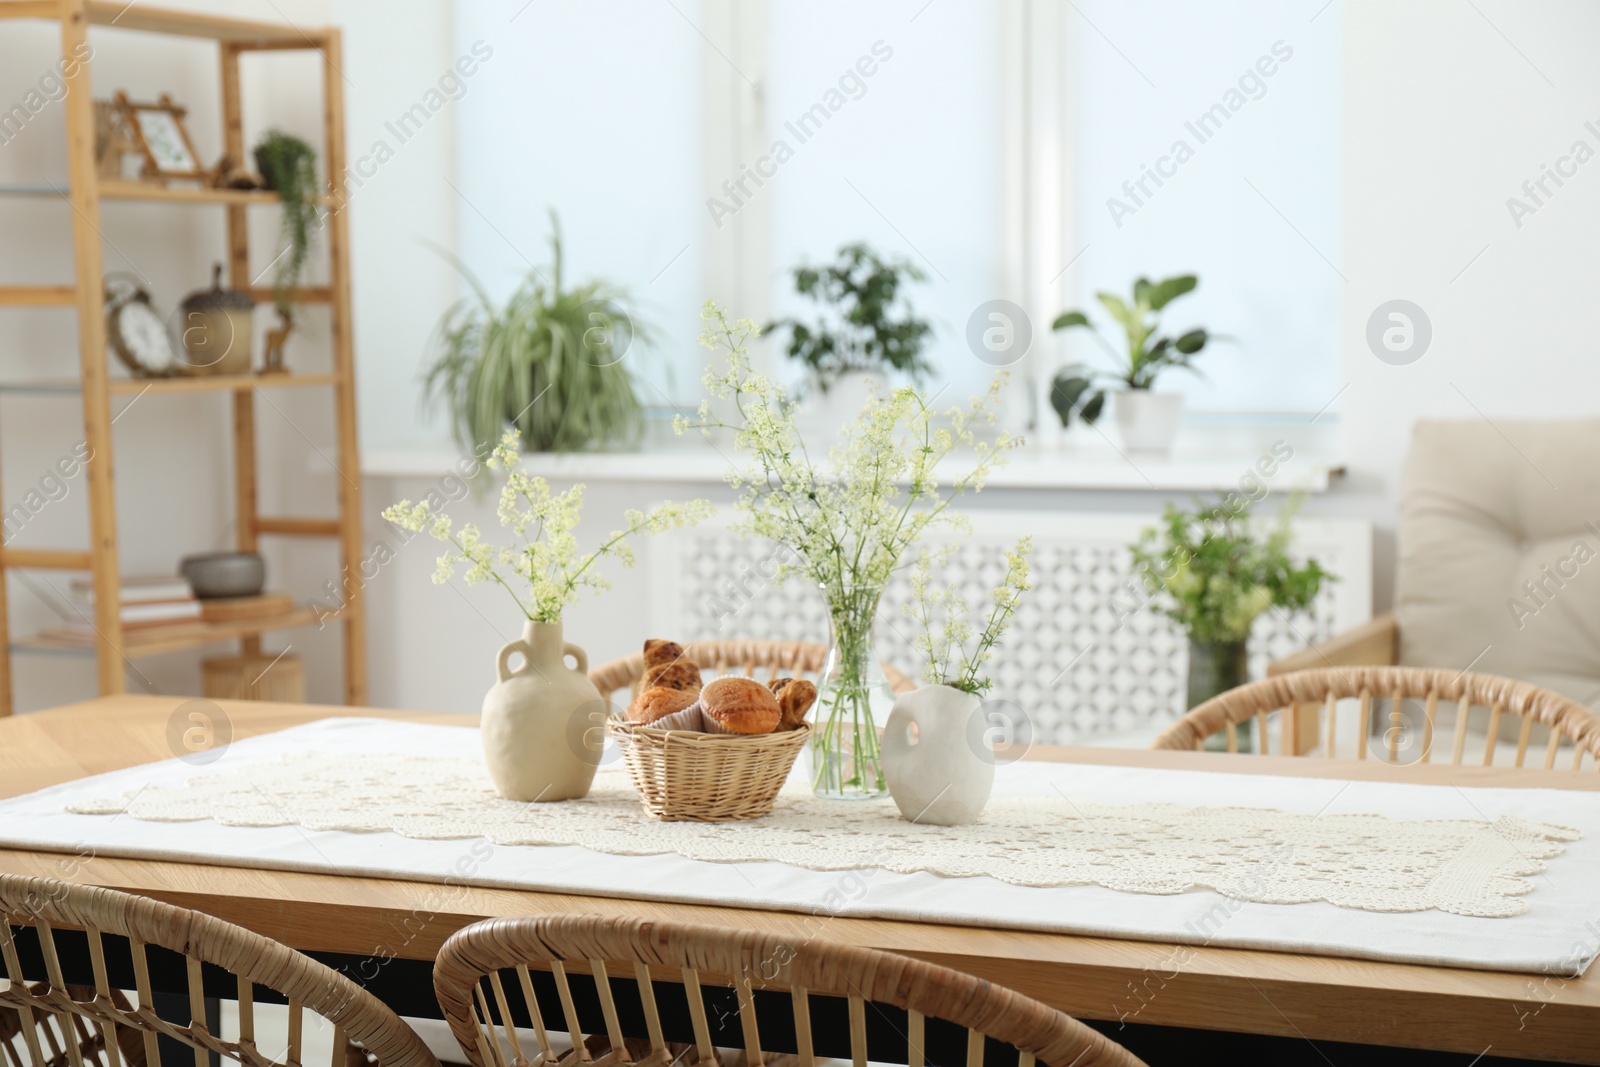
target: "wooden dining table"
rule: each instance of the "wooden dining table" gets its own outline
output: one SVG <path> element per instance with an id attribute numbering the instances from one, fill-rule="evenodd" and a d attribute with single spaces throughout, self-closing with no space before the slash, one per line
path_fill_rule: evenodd
<path id="1" fill-rule="evenodd" d="M 901 953 L 987 977 L 1084 1019 L 1105 1021 L 1114 1038 L 1120 1025 L 1169 1027 L 1436 1050 L 1580 1063 L 1600 1063 L 1600 980 L 1593 969 L 1578 979 L 1173 943 L 794 913 L 232 866 L 144 860 L 94 854 L 65 843 L 61 852 L 0 848 L 0 872 L 50 877 L 123 890 L 202 910 L 338 964 L 403 1014 L 436 1015 L 426 971 L 443 941 L 455 930 L 489 916 L 571 911 L 737 925 L 801 939 L 816 937 Z M 81 778 L 172 757 L 173 714 L 189 697 L 114 696 L 0 720 L 0 799 Z M 1505 788 L 1600 790 L 1600 773 L 1433 765 L 1392 766 L 1377 761 L 1034 745 L 1025 758 L 1088 764 Z M 471 717 L 358 708 L 218 701 L 225 718 L 215 740 L 224 743 L 330 717 L 375 717 L 465 726 Z"/>

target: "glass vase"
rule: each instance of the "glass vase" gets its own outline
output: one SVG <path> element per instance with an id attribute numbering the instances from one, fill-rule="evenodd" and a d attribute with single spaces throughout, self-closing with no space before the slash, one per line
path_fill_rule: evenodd
<path id="1" fill-rule="evenodd" d="M 830 652 L 822 676 L 810 750 L 814 794 L 820 797 L 845 800 L 875 799 L 889 794 L 881 759 L 880 736 L 895 698 L 875 651 L 873 623 L 883 588 L 823 592 L 829 607 L 831 630 Z"/>
<path id="2" fill-rule="evenodd" d="M 1188 642 L 1189 656 L 1187 682 L 1187 703 L 1191 710 L 1213 697 L 1248 682 L 1248 649 L 1246 640 L 1228 641 L 1203 641 L 1192 638 Z M 1232 725 L 1204 740 L 1206 751 L 1228 751 L 1227 731 L 1235 731 L 1238 753 L 1253 751 L 1250 723 Z"/>

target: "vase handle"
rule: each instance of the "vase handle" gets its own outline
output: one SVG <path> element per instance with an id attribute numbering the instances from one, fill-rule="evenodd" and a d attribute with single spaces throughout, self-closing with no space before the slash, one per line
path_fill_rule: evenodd
<path id="1" fill-rule="evenodd" d="M 525 673 L 531 664 L 531 650 L 523 640 L 519 639 L 502 646 L 498 654 L 496 664 L 497 675 L 500 682 L 504 682 L 518 674 Z M 511 671 L 508 666 L 508 662 L 511 655 L 520 652 L 524 657 L 526 663 L 520 671 Z"/>
<path id="2" fill-rule="evenodd" d="M 588 675 L 588 663 L 587 656 L 584 650 L 578 646 L 569 642 L 564 644 L 562 657 L 571 656 L 577 661 L 576 671 L 584 675 Z"/>

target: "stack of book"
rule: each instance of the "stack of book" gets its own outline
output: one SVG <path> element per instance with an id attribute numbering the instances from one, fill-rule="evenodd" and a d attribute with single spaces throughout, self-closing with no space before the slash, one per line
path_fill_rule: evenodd
<path id="1" fill-rule="evenodd" d="M 129 630 L 197 620 L 202 616 L 202 605 L 184 578 L 167 576 L 122 577 L 120 593 L 120 614 L 123 628 Z M 95 613 L 93 586 L 89 577 L 73 580 L 71 587 L 74 610 L 65 622 L 68 630 L 92 633 Z"/>

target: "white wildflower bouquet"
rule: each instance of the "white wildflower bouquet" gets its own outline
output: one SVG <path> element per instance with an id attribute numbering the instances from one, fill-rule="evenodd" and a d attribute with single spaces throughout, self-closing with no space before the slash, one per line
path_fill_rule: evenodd
<path id="1" fill-rule="evenodd" d="M 1001 432 L 991 440 L 978 439 L 977 426 L 993 423 L 1004 376 L 968 405 L 937 412 L 925 394 L 907 387 L 873 397 L 820 464 L 796 428 L 796 407 L 779 384 L 751 370 L 748 348 L 760 331 L 750 319 L 730 321 L 721 307 L 707 302 L 701 344 L 725 357 L 726 368 L 710 367 L 703 378 L 709 395 L 694 419 L 679 417 L 676 431 L 732 429 L 735 447 L 752 461 L 729 472 L 728 482 L 741 492 L 737 530 L 787 545 L 795 557 L 778 568 L 777 578 L 799 573 L 817 585 L 827 603 L 834 628 L 835 657 L 820 702 L 822 722 L 813 737 L 818 792 L 830 795 L 881 795 L 885 790 L 868 698 L 869 678 L 878 668 L 870 649 L 872 624 L 883 590 L 909 548 L 933 524 L 963 521 L 948 506 L 961 493 L 981 490 L 989 475 L 1021 440 Z M 971 456 L 964 472 L 941 485 L 939 468 L 960 449 Z M 717 417 L 718 408 L 736 413 L 732 422 Z"/>
<path id="2" fill-rule="evenodd" d="M 514 533 L 519 543 L 502 548 L 484 541 L 476 525 L 468 523 L 455 530 L 451 518 L 425 502 L 414 505 L 405 499 L 383 511 L 384 518 L 405 529 L 424 532 L 452 546 L 439 557 L 433 582 L 445 584 L 463 564 L 468 585 L 492 581 L 506 590 L 529 621 L 544 623 L 559 622 L 564 609 L 578 600 L 582 590 L 604 591 L 611 586 L 594 568 L 601 559 L 614 558 L 627 568 L 636 561 L 629 539 L 635 535 L 659 533 L 697 523 L 711 515 L 712 505 L 703 499 L 679 505 L 666 501 L 648 512 L 625 511 L 625 527 L 612 532 L 594 551 L 581 556 L 574 530 L 580 520 L 584 487 L 581 483 L 561 493 L 553 493 L 545 479 L 527 474 L 522 468 L 517 432 L 508 430 L 486 463 L 492 469 L 504 469 L 506 477 L 498 505 L 499 522 Z"/>
<path id="3" fill-rule="evenodd" d="M 922 680 L 929 684 L 943 684 L 971 694 L 982 695 L 993 683 L 980 673 L 1012 620 L 1023 594 L 1031 589 L 1028 557 L 1032 547 L 1032 538 L 1024 536 L 1004 557 L 1006 569 L 1000 585 L 993 589 L 991 609 L 974 643 L 968 605 L 957 589 L 934 582 L 934 568 L 948 562 L 948 553 L 923 553 L 912 570 L 910 581 L 912 596 L 905 606 L 905 613 L 920 626 L 914 645 L 923 663 Z"/>

